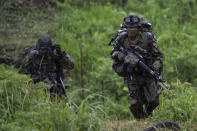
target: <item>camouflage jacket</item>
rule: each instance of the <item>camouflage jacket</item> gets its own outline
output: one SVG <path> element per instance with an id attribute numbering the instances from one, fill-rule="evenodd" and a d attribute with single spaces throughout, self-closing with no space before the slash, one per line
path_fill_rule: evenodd
<path id="1" fill-rule="evenodd" d="M 21 73 L 30 74 L 31 78 L 36 82 L 42 81 L 46 79 L 46 77 L 49 81 L 53 81 L 56 80 L 59 76 L 63 77 L 63 69 L 70 70 L 74 68 L 74 62 L 69 55 L 65 52 L 57 53 L 56 50 L 53 50 L 52 54 L 45 55 L 41 55 L 39 51 L 36 48 L 32 47 L 31 47 L 26 49 L 26 57 L 23 63 L 24 63 L 21 69 L 20 70 Z"/>
<path id="2" fill-rule="evenodd" d="M 133 48 L 142 55 L 145 59 L 145 64 L 147 65 L 155 71 L 159 73 L 160 74 L 162 70 L 163 66 L 163 56 L 157 44 L 155 35 L 154 34 L 152 30 L 140 30 L 139 37 L 136 41 L 132 42 L 130 42 L 130 37 L 129 39 L 128 35 L 122 40 L 121 41 L 121 45 L 126 48 L 128 49 Z M 116 73 L 117 71 L 118 75 L 125 77 L 128 76 L 128 72 L 125 69 L 125 60 L 126 56 L 121 56 L 121 58 L 117 59 L 116 55 L 121 51 L 117 50 L 119 49 L 113 48 L 111 54 L 114 61 L 113 65 L 112 66 Z M 133 75 L 142 75 L 146 76 L 147 74 L 139 69 L 140 68 L 136 66 L 135 68 L 134 66 L 134 71 Z M 114 38 L 114 42 L 117 38 L 118 40 L 118 35 L 122 34 L 121 33 L 120 29 L 116 34 Z"/>

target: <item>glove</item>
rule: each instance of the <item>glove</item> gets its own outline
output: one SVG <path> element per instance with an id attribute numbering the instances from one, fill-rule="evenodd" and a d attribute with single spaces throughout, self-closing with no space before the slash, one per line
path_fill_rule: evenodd
<path id="1" fill-rule="evenodd" d="M 54 44 L 54 47 L 56 51 L 56 53 L 60 56 L 62 56 L 62 54 L 61 50 L 60 45 L 56 44 L 55 46 Z"/>
<path id="2" fill-rule="evenodd" d="M 113 52 L 112 57 L 114 59 L 116 59 L 120 61 L 124 61 L 125 56 L 122 52 L 118 51 L 114 51 L 116 52 Z"/>
<path id="3" fill-rule="evenodd" d="M 138 59 L 133 53 L 130 53 L 125 57 L 124 62 L 125 64 L 129 64 L 133 67 L 135 67 L 139 61 L 139 57 Z"/>
<path id="4" fill-rule="evenodd" d="M 153 69 L 159 73 L 160 71 L 161 73 L 162 66 L 163 66 L 161 62 L 162 61 L 157 60 L 155 61 L 154 61 L 152 65 Z"/>
<path id="5" fill-rule="evenodd" d="M 56 44 L 55 46 L 54 44 L 54 47 L 57 52 L 61 52 L 61 50 L 60 45 Z"/>

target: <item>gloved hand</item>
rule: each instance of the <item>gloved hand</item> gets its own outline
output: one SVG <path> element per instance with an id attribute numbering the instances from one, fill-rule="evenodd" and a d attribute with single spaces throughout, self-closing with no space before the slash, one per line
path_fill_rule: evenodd
<path id="1" fill-rule="evenodd" d="M 139 57 L 138 59 L 137 56 L 136 56 L 132 53 L 130 53 L 125 57 L 124 62 L 125 64 L 129 64 L 133 67 L 135 67 L 139 61 Z"/>
<path id="2" fill-rule="evenodd" d="M 159 73 L 160 73 L 161 70 L 163 65 L 162 65 L 161 61 L 157 60 L 155 61 L 154 61 L 152 65 L 153 69 Z"/>
<path id="3" fill-rule="evenodd" d="M 112 55 L 112 58 L 115 59 L 120 60 L 118 61 L 123 61 L 126 55 L 125 56 L 122 52 L 118 51 L 114 51 Z"/>
<path id="4" fill-rule="evenodd" d="M 54 44 L 54 48 L 57 50 L 55 51 L 61 51 L 60 45 L 56 44 L 55 46 Z"/>
<path id="5" fill-rule="evenodd" d="M 60 45 L 56 44 L 55 46 L 54 44 L 54 47 L 56 51 L 57 54 L 61 56 L 62 54 L 61 50 Z"/>

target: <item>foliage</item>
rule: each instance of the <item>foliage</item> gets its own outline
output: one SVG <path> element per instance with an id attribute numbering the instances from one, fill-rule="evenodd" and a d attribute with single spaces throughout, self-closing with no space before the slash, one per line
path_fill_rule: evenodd
<path id="1" fill-rule="evenodd" d="M 65 103 L 65 101 L 59 101 L 57 100 L 51 101 L 48 92 L 47 85 L 40 83 L 35 86 L 31 84 L 31 79 L 24 75 L 20 75 L 14 71 L 5 70 L 5 68 L 2 64 L 0 67 L 1 72 L 0 73 L 0 97 L 1 107 L 0 112 L 1 116 L 0 123 L 0 129 L 3 130 L 63 130 L 70 130 L 83 131 L 87 129 L 91 131 L 99 130 L 99 118 L 96 116 L 99 111 L 99 105 L 95 106 L 91 106 L 91 104 L 94 105 L 94 103 L 89 103 L 88 100 L 93 97 L 93 95 L 87 96 L 85 100 L 81 101 L 81 104 L 79 105 L 74 104 L 70 99 L 68 103 Z M 83 122 L 86 121 L 86 123 Z"/>
<path id="2" fill-rule="evenodd" d="M 115 31 L 119 29 L 124 17 L 129 14 L 134 13 L 147 19 L 153 26 L 159 46 L 165 57 L 163 75 L 173 89 L 164 91 L 160 98 L 161 102 L 159 107 L 154 111 L 153 116 L 145 120 L 145 122 L 172 121 L 176 122 L 181 125 L 184 130 L 195 130 L 197 119 L 195 115 L 197 108 L 196 98 L 197 72 L 197 65 L 196 60 L 197 54 L 196 50 L 197 34 L 196 29 L 197 9 L 195 0 L 172 0 L 167 2 L 162 0 L 105 0 L 96 1 L 88 0 L 84 1 L 78 0 L 48 0 L 52 7 L 47 9 L 31 8 L 24 8 L 19 5 L 19 9 L 15 8 L 10 12 L 6 9 L 13 9 L 13 5 L 8 4 L 4 8 L 3 13 L 0 17 L 3 21 L 0 25 L 0 38 L 0 42 L 5 45 L 11 42 L 24 46 L 34 44 L 38 36 L 45 34 L 50 35 L 55 43 L 60 43 L 62 50 L 64 50 L 75 60 L 75 68 L 71 73 L 70 89 L 67 90 L 68 95 L 68 99 L 58 100 L 51 101 L 48 91 L 49 85 L 42 83 L 34 85 L 29 77 L 19 74 L 11 67 L 0 65 L 0 124 L 0 130 L 74 130 L 78 131 L 91 130 L 101 130 L 101 126 L 108 120 L 129 120 L 133 121 L 133 117 L 128 108 L 128 90 L 123 79 L 116 74 L 111 67 L 112 63 L 110 56 L 111 47 L 107 46 Z M 84 92 L 85 98 L 81 99 L 82 86 L 84 86 Z M 15 54 L 17 58 L 18 53 L 16 50 Z"/>
<path id="3" fill-rule="evenodd" d="M 196 114 L 197 110 L 197 103 L 196 99 L 197 99 L 196 91 L 193 86 L 192 88 L 191 85 L 191 84 L 186 82 L 184 83 L 180 83 L 180 81 L 177 81 L 177 83 L 172 85 L 173 89 L 174 90 L 168 90 L 164 91 L 164 92 L 160 98 L 161 102 L 160 106 L 156 109 L 152 118 L 150 118 L 155 120 L 155 119 L 159 120 L 159 119 L 163 118 L 167 121 L 170 120 L 179 122 L 183 122 L 183 128 L 187 129 L 191 129 L 190 130 L 195 127 L 197 120 Z"/>

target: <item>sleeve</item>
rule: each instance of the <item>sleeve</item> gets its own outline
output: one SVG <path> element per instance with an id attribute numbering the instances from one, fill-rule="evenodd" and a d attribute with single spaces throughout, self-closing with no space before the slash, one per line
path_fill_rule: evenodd
<path id="1" fill-rule="evenodd" d="M 152 60 L 152 66 L 153 70 L 159 73 L 160 74 L 161 74 L 163 67 L 163 62 L 164 58 L 163 55 L 158 46 L 155 35 L 152 33 L 149 41 L 150 47 L 150 51 L 152 58 L 153 62 Z"/>
<path id="2" fill-rule="evenodd" d="M 112 67 L 116 73 L 120 76 L 125 77 L 127 76 L 127 74 L 124 70 L 124 65 L 125 67 L 124 60 L 125 55 L 124 57 L 121 52 L 113 48 L 111 52 L 111 54 L 113 61 Z"/>
<path id="3" fill-rule="evenodd" d="M 37 50 L 33 50 L 28 53 L 26 53 L 26 55 L 19 70 L 19 73 L 30 74 L 34 74 L 37 70 L 35 65 L 33 64 L 35 64 L 34 61 L 35 57 L 37 56 L 38 52 Z"/>

